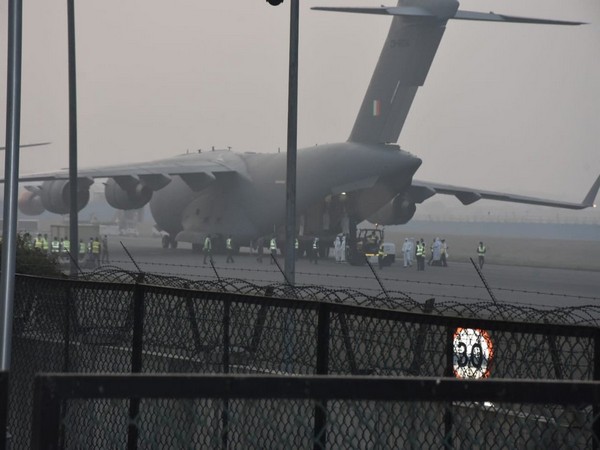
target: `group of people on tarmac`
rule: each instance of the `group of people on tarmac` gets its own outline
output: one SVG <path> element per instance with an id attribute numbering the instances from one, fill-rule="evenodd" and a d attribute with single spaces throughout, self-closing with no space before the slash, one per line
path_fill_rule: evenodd
<path id="1" fill-rule="evenodd" d="M 403 267 L 412 267 L 413 263 L 413 257 L 415 258 L 418 271 L 425 271 L 425 261 L 429 255 L 427 264 L 433 266 L 448 267 L 447 260 L 449 256 L 449 247 L 445 239 L 441 239 L 437 236 L 432 242 L 428 249 L 423 238 L 415 240 L 412 238 L 406 238 L 401 249 L 403 257 Z"/>
<path id="2" fill-rule="evenodd" d="M 448 267 L 447 260 L 449 257 L 449 247 L 445 239 L 441 239 L 437 236 L 429 247 L 429 254 L 427 247 L 423 238 L 415 241 L 413 238 L 406 238 L 401 249 L 403 256 L 403 267 L 412 267 L 413 263 L 413 256 L 415 257 L 418 271 L 425 271 L 425 261 L 429 255 L 429 258 L 426 265 L 435 266 Z M 485 256 L 487 249 L 483 242 L 480 241 L 477 248 L 478 262 L 479 268 L 482 269 L 485 261 Z"/>
<path id="3" fill-rule="evenodd" d="M 28 234 L 24 236 L 30 247 L 53 256 L 59 259 L 70 259 L 69 255 L 75 255 L 68 236 L 62 237 L 55 236 L 50 240 L 47 234 L 43 234 L 39 233 L 34 239 Z M 81 238 L 77 249 L 77 259 L 95 268 L 102 264 L 109 264 L 108 240 L 106 234 L 100 242 L 98 237 L 91 237 L 87 243 Z"/>
<path id="4" fill-rule="evenodd" d="M 417 271 L 425 271 L 425 263 L 427 259 L 427 265 L 444 267 L 448 267 L 449 247 L 445 239 L 436 237 L 427 249 L 424 239 L 405 238 L 401 249 L 403 258 L 403 268 L 411 267 L 416 260 Z M 271 256 L 269 264 L 274 264 L 278 253 L 278 245 L 276 237 L 273 235 L 269 238 L 260 237 L 251 243 L 250 248 L 252 254 L 255 250 L 257 255 L 256 260 L 261 264 L 263 259 L 265 245 L 266 243 Z M 334 241 L 334 255 L 336 263 L 346 263 L 346 234 L 338 234 Z M 310 248 L 306 248 L 308 258 L 311 263 L 318 264 L 321 248 L 319 237 L 314 237 L 310 244 Z M 202 249 L 204 257 L 203 264 L 209 262 L 213 263 L 213 238 L 210 234 L 205 237 Z M 225 263 L 234 263 L 233 255 L 235 248 L 232 236 L 228 235 L 225 241 L 225 247 L 227 258 Z M 479 242 L 477 249 L 479 269 L 483 268 L 486 248 L 483 242 Z M 298 257 L 299 245 L 298 237 L 295 241 L 296 258 Z M 106 257 L 108 260 L 108 252 L 106 251 Z"/>

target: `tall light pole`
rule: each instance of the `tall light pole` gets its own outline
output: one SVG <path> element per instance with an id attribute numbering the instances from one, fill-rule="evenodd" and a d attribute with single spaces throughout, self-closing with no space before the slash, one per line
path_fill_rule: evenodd
<path id="1" fill-rule="evenodd" d="M 76 81 L 76 57 L 75 34 L 75 21 L 74 0 L 67 0 L 68 38 L 68 74 L 69 96 L 69 193 L 70 191 L 69 222 L 70 248 L 71 256 L 70 273 L 71 277 L 76 277 L 78 273 L 78 268 L 76 262 L 79 252 L 78 221 L 78 190 L 77 167 L 77 114 Z"/>
<path id="2" fill-rule="evenodd" d="M 0 370 L 6 371 L 10 370 L 11 354 L 15 276 L 16 266 L 17 212 L 18 177 L 19 171 L 20 119 L 21 87 L 22 12 L 22 0 L 9 0 L 8 21 L 7 102 L 6 127 L 5 180 L 3 224 L 2 262 L 0 280 L 0 300 L 1 304 L 0 317 Z"/>
<path id="3" fill-rule="evenodd" d="M 286 181 L 286 198 L 285 257 L 284 274 L 288 283 L 295 285 L 295 279 L 296 205 L 296 171 L 297 149 L 297 110 L 298 88 L 298 60 L 299 26 L 299 0 L 290 0 L 290 31 L 289 64 L 288 111 L 287 150 Z M 266 0 L 272 5 L 279 5 L 284 0 Z"/>

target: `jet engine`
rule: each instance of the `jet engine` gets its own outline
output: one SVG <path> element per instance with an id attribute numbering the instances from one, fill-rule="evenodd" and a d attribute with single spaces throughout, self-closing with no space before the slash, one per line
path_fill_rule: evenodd
<path id="1" fill-rule="evenodd" d="M 68 214 L 70 209 L 70 184 L 68 180 L 51 180 L 49 181 L 44 181 L 39 190 L 39 196 L 43 207 L 50 212 L 57 214 Z M 77 205 L 78 211 L 84 208 L 87 204 L 90 198 L 89 187 L 93 181 L 86 179 L 78 179 Z"/>
<path id="2" fill-rule="evenodd" d="M 41 200 L 39 187 L 31 187 L 23 191 L 19 194 L 18 203 L 18 207 L 20 212 L 26 215 L 31 216 L 36 216 L 42 214 L 45 210 Z"/>
<path id="3" fill-rule="evenodd" d="M 370 217 L 367 219 L 371 222 L 383 225 L 399 225 L 407 223 L 414 215 L 416 211 L 416 207 L 415 202 L 410 199 L 405 193 L 397 196 Z"/>
<path id="4" fill-rule="evenodd" d="M 119 183 L 112 178 L 109 178 L 105 185 L 105 196 L 108 203 L 115 209 L 128 210 L 141 208 L 149 202 L 152 197 L 153 192 L 154 191 L 137 180 L 129 179 L 127 183 L 123 182 Z"/>

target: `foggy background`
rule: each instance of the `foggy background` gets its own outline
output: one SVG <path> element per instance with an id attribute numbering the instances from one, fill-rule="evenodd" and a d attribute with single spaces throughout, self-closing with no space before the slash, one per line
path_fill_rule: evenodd
<path id="1" fill-rule="evenodd" d="M 76 2 L 79 167 L 159 159 L 198 149 L 231 147 L 235 151 L 277 152 L 286 150 L 289 1 L 275 8 L 260 0 L 87 0 Z M 463 1 L 460 9 L 589 22 L 586 26 L 571 27 L 450 21 L 424 86 L 419 91 L 398 143 L 424 160 L 416 179 L 579 202 L 600 172 L 600 2 L 596 0 Z M 346 141 L 381 50 L 391 19 L 377 16 L 310 11 L 311 6 L 380 6 L 381 0 L 301 0 L 298 146 Z M 24 2 L 23 67 L 21 143 L 52 141 L 50 146 L 21 151 L 21 173 L 59 169 L 68 166 L 68 97 L 66 0 L 28 0 Z M 0 133 L 5 138 L 7 0 L 0 0 L 0 102 L 3 106 Z M 548 209 L 481 201 L 466 211 L 509 208 L 513 212 Z M 459 201 L 436 196 L 433 200 L 461 208 Z M 598 209 L 584 213 L 599 216 Z"/>

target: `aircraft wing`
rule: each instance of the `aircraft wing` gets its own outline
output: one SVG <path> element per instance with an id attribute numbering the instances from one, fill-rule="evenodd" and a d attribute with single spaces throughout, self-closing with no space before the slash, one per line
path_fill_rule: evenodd
<path id="1" fill-rule="evenodd" d="M 409 190 L 410 197 L 417 203 L 421 203 L 428 198 L 436 194 L 440 194 L 453 195 L 466 206 L 482 199 L 528 204 L 578 210 L 596 206 L 594 202 L 600 187 L 600 175 L 594 183 L 586 195 L 581 203 L 575 203 L 544 199 L 504 193 L 492 191 L 480 190 L 469 188 L 414 180 Z"/>
<path id="2" fill-rule="evenodd" d="M 141 179 L 145 181 L 154 178 L 161 178 L 168 182 L 173 175 L 191 176 L 196 175 L 207 175 L 211 177 L 215 173 L 240 172 L 239 168 L 233 167 L 227 163 L 213 160 L 191 161 L 187 158 L 181 157 L 160 161 L 131 164 L 125 164 L 90 168 L 78 169 L 78 178 L 108 178 L 131 177 Z M 53 180 L 65 180 L 69 178 L 68 169 L 62 169 L 57 171 L 45 172 L 23 175 L 19 177 L 19 181 L 29 182 Z"/>

